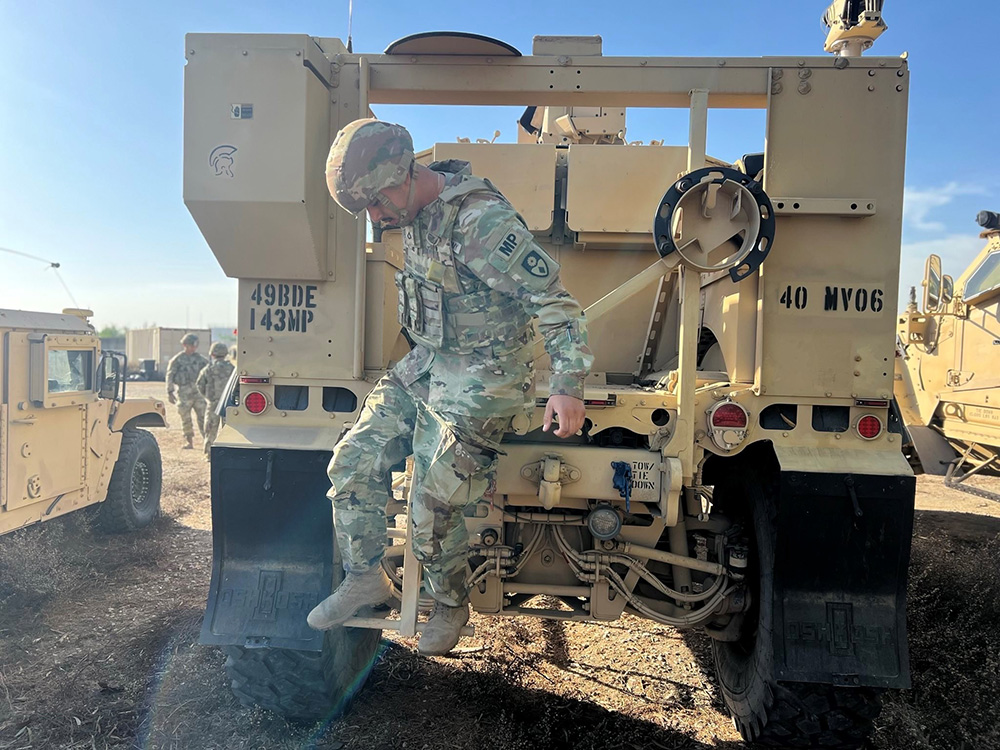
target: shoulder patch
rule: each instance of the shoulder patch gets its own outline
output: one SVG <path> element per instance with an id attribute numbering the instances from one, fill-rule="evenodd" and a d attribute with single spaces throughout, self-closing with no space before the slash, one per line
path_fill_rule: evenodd
<path id="1" fill-rule="evenodd" d="M 517 218 L 513 218 L 497 228 L 490 236 L 488 246 L 489 250 L 488 261 L 493 267 L 509 276 L 527 288 L 536 291 L 545 290 L 559 271 L 559 264 L 541 248 L 532 235 Z"/>
<path id="2" fill-rule="evenodd" d="M 521 249 L 533 243 L 533 238 L 529 231 L 515 218 L 511 218 L 492 232 L 490 237 L 488 250 L 489 254 L 488 259 L 490 263 L 500 271 L 505 272 L 509 270 L 515 259 L 519 257 Z"/>

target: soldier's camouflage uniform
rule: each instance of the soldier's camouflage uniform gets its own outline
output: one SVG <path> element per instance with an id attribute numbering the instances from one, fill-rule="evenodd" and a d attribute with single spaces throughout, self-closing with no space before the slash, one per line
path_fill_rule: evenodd
<path id="1" fill-rule="evenodd" d="M 219 403 L 231 374 L 234 369 L 234 365 L 225 359 L 213 357 L 212 361 L 200 371 L 196 383 L 196 388 L 207 403 L 207 407 L 203 422 L 204 450 L 206 457 L 210 455 L 210 447 L 217 436 L 221 418 L 216 412 Z"/>
<path id="2" fill-rule="evenodd" d="M 531 322 L 533 315 L 553 365 L 549 392 L 583 398 L 583 382 L 593 359 L 588 347 L 583 310 L 558 279 L 559 265 L 537 243 L 511 205 L 487 181 L 472 177 L 467 162 L 450 161 L 433 163 L 430 168 L 447 176 L 446 186 L 440 197 L 419 211 L 411 225 L 402 228 L 406 270 L 398 275 L 400 319 L 417 346 L 382 379 L 366 400 L 357 424 L 336 447 L 329 469 L 337 539 L 347 570 L 360 573 L 380 563 L 386 542 L 385 507 L 390 495 L 391 469 L 412 452 L 414 460 L 410 518 L 415 554 L 425 567 L 426 580 L 435 599 L 453 607 L 466 600 L 468 537 L 463 515 L 465 506 L 482 498 L 495 465 L 501 439 L 516 414 L 531 414 L 535 401 Z"/>
<path id="3" fill-rule="evenodd" d="M 196 387 L 196 381 L 200 372 L 208 363 L 205 357 L 197 353 L 187 354 L 181 351 L 170 359 L 167 367 L 166 386 L 168 394 L 177 389 L 177 407 L 180 417 L 185 438 L 193 440 L 194 432 L 191 415 L 192 408 L 197 416 L 198 431 L 203 434 L 203 426 L 205 414 L 205 401 Z"/>

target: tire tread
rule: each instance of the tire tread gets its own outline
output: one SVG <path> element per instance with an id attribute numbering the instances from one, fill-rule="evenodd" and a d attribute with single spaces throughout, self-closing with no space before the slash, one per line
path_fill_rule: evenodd
<path id="1" fill-rule="evenodd" d="M 162 462 L 158 444 L 154 436 L 146 430 L 131 428 L 125 428 L 122 433 L 121 445 L 108 487 L 107 496 L 101 505 L 100 522 L 108 532 L 123 532 L 134 531 L 144 527 L 160 514 L 160 496 L 162 489 Z M 149 489 L 155 493 L 155 511 L 147 522 L 139 522 L 131 511 L 131 473 L 129 469 L 134 465 L 142 451 L 150 448 L 154 451 L 155 459 L 156 486 Z"/>
<path id="2" fill-rule="evenodd" d="M 230 679 L 233 692 L 243 706 L 259 706 L 290 719 L 308 720 L 337 718 L 349 710 L 351 703 L 370 673 L 379 644 L 381 631 L 338 628 L 327 632 L 322 653 L 273 648 L 249 649 L 238 646 L 226 647 L 225 669 Z"/>

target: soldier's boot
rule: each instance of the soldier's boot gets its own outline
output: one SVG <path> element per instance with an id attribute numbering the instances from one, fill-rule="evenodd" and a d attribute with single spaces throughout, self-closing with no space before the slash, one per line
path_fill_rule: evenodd
<path id="1" fill-rule="evenodd" d="M 193 436 L 186 436 L 186 444 L 182 447 L 185 449 L 192 449 L 194 448 L 193 443 Z"/>
<path id="2" fill-rule="evenodd" d="M 363 573 L 348 573 L 335 592 L 315 607 L 307 616 L 307 625 L 318 630 L 326 630 L 342 624 L 364 607 L 380 605 L 392 597 L 392 583 L 379 564 L 374 568 Z"/>
<path id="3" fill-rule="evenodd" d="M 457 607 L 452 607 L 436 601 L 433 611 L 421 635 L 418 645 L 418 653 L 425 655 L 445 655 L 455 647 L 461 636 L 461 630 L 469 622 L 469 604 L 465 603 Z"/>

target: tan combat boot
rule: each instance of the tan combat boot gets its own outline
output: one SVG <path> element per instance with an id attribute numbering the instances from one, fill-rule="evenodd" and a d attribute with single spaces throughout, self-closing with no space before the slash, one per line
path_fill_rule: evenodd
<path id="1" fill-rule="evenodd" d="M 306 619 L 309 626 L 318 630 L 326 630 L 342 624 L 364 607 L 379 605 L 392 597 L 392 584 L 380 565 L 363 573 L 348 573 L 334 593 L 312 609 Z"/>
<path id="2" fill-rule="evenodd" d="M 469 622 L 469 604 L 465 603 L 457 607 L 452 607 L 436 601 L 433 611 L 421 635 L 418 645 L 418 653 L 429 656 L 446 654 L 454 648 L 461 636 L 461 630 Z"/>
<path id="3" fill-rule="evenodd" d="M 186 445 L 182 447 L 185 449 L 192 449 L 194 448 L 193 443 L 193 438 L 191 437 L 187 437 L 186 440 Z"/>

